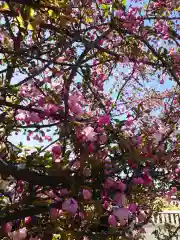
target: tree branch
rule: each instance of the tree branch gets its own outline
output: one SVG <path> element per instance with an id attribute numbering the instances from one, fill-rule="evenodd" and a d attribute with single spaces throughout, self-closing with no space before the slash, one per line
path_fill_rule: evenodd
<path id="1" fill-rule="evenodd" d="M 56 123 L 48 124 L 39 125 L 37 124 L 31 124 L 26 126 L 22 125 L 14 125 L 15 128 L 20 128 L 24 129 L 29 128 L 37 128 L 35 129 L 48 128 L 53 126 L 57 126 L 60 122 L 54 122 Z"/>
<path id="2" fill-rule="evenodd" d="M 32 206 L 26 209 L 21 210 L 17 210 L 13 212 L 10 212 L 8 208 L 6 211 L 1 212 L 1 214 L 5 213 L 5 216 L 2 217 L 1 215 L 0 219 L 0 223 L 1 225 L 5 223 L 19 219 L 25 218 L 26 217 L 40 214 L 49 212 L 50 208 L 52 207 L 56 208 L 60 208 L 61 207 L 61 203 L 54 203 L 50 205 L 44 205 Z M 8 211 L 8 215 L 7 213 Z"/>
<path id="3" fill-rule="evenodd" d="M 31 170 L 27 169 L 19 169 L 11 164 L 4 161 L 5 160 L 0 159 L 0 174 L 5 174 L 10 175 L 16 178 L 17 179 L 22 180 L 35 185 L 48 186 L 56 186 L 61 185 L 65 187 L 70 187 L 73 180 L 68 172 L 59 172 L 59 176 L 55 176 L 43 175 Z"/>

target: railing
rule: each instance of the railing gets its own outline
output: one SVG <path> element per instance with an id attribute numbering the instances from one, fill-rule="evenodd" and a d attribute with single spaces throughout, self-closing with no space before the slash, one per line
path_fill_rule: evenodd
<path id="1" fill-rule="evenodd" d="M 166 223 L 168 223 L 177 226 L 175 225 L 179 226 L 180 224 L 180 211 L 163 211 L 165 212 L 160 212 L 155 216 L 152 217 L 152 218 L 153 223 L 162 225 L 160 224 L 164 225 Z"/>
<path id="2" fill-rule="evenodd" d="M 178 210 L 176 211 L 166 211 L 160 212 L 155 216 L 152 217 L 152 223 L 147 224 L 145 228 L 146 230 L 145 239 L 148 240 L 157 240 L 157 238 L 151 233 L 156 229 L 158 229 L 158 227 L 162 227 L 163 229 L 163 225 L 166 223 L 173 225 L 175 227 L 176 227 L 180 226 L 180 211 Z M 171 240 L 180 240 L 180 234 L 178 230 L 176 237 L 175 235 Z"/>

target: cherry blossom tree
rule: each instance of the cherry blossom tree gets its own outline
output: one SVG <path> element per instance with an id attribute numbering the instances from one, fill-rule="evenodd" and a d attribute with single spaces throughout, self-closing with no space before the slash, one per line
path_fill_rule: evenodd
<path id="1" fill-rule="evenodd" d="M 9 0 L 0 2 L 1 33 L 0 55 L 1 59 L 0 78 L 0 171 L 2 182 L 0 203 L 1 213 L 0 219 L 2 239 L 37 239 L 90 239 L 138 239 L 145 231 L 144 227 L 157 210 L 153 202 L 159 197 L 170 199 L 172 195 L 176 194 L 177 188 L 171 185 L 172 182 L 179 182 L 179 111 L 180 61 L 179 8 L 177 1 L 161 0 L 118 0 L 81 0 L 77 1 L 55 0 L 48 1 L 44 0 Z M 176 236 L 180 227 L 170 232 L 170 237 Z M 21 141 L 22 134 L 26 136 L 26 142 L 17 143 L 16 139 Z M 28 143 L 34 144 L 33 148 L 28 148 Z"/>

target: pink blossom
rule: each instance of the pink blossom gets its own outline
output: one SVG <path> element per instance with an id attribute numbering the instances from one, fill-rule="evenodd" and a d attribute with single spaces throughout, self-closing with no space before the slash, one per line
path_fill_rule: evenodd
<path id="1" fill-rule="evenodd" d="M 47 115 L 51 115 L 56 113 L 59 109 L 59 107 L 54 104 L 49 104 L 45 105 L 45 106 L 44 110 L 46 114 Z"/>
<path id="2" fill-rule="evenodd" d="M 49 136 L 45 136 L 44 139 L 50 142 L 51 140 L 52 142 L 52 138 Z"/>
<path id="3" fill-rule="evenodd" d="M 143 178 L 139 177 L 135 178 L 133 178 L 133 183 L 136 184 L 143 184 L 144 182 Z"/>
<path id="4" fill-rule="evenodd" d="M 108 189 L 113 187 L 115 183 L 113 179 L 109 178 L 107 178 L 104 185 L 104 188 Z"/>
<path id="5" fill-rule="evenodd" d="M 108 115 L 103 115 L 98 118 L 98 123 L 100 126 L 104 125 L 108 125 L 110 122 L 110 116 Z"/>
<path id="6" fill-rule="evenodd" d="M 86 140 L 91 141 L 95 141 L 96 139 L 96 133 L 95 133 L 93 128 L 89 126 L 85 128 L 84 127 L 83 133 L 85 136 Z"/>
<path id="7" fill-rule="evenodd" d="M 117 221 L 115 216 L 114 215 L 110 215 L 108 218 L 108 222 L 110 226 L 115 227 L 117 226 Z"/>
<path id="8" fill-rule="evenodd" d="M 107 141 L 107 136 L 104 134 L 100 136 L 100 139 L 101 143 L 106 143 Z"/>
<path id="9" fill-rule="evenodd" d="M 96 128 L 96 132 L 99 133 L 103 133 L 104 132 L 104 128 L 99 126 L 99 127 Z"/>
<path id="10" fill-rule="evenodd" d="M 127 126 L 131 126 L 133 123 L 133 117 L 128 117 L 127 121 L 126 119 L 126 124 Z"/>
<path id="11" fill-rule="evenodd" d="M 90 200 L 92 198 L 92 194 L 89 190 L 85 189 L 83 189 L 83 196 L 85 200 Z"/>
<path id="12" fill-rule="evenodd" d="M 24 224 L 29 224 L 31 221 L 32 220 L 30 216 L 29 217 L 25 217 L 24 222 L 26 223 Z"/>
<path id="13" fill-rule="evenodd" d="M 160 84 L 164 84 L 164 79 L 161 79 L 160 82 Z"/>
<path id="14" fill-rule="evenodd" d="M 61 153 L 61 146 L 57 144 L 53 146 L 51 150 L 53 154 L 59 156 Z"/>
<path id="15" fill-rule="evenodd" d="M 72 112 L 77 116 L 79 117 L 84 114 L 84 112 L 81 105 L 77 103 L 72 103 L 72 105 L 71 103 L 69 107 L 71 111 Z"/>
<path id="16" fill-rule="evenodd" d="M 168 33 L 167 35 L 166 33 L 163 38 L 165 40 L 167 40 L 169 37 Z"/>
<path id="17" fill-rule="evenodd" d="M 161 141 L 162 137 L 163 136 L 161 132 L 157 131 L 157 132 L 153 134 L 155 135 L 153 135 L 156 141 L 156 145 L 157 144 Z"/>
<path id="18" fill-rule="evenodd" d="M 129 58 L 126 56 L 124 56 L 123 59 L 123 63 L 126 63 L 124 64 L 129 63 Z"/>
<path id="19" fill-rule="evenodd" d="M 91 142 L 88 146 L 88 151 L 91 153 L 93 153 L 95 148 L 94 147 L 94 146 Z"/>
<path id="20" fill-rule="evenodd" d="M 177 188 L 176 187 L 172 187 L 171 189 L 172 193 L 176 193 L 177 192 Z"/>
<path id="21" fill-rule="evenodd" d="M 116 216 L 119 221 L 120 221 L 121 225 L 124 225 L 128 219 L 130 212 L 129 214 L 129 209 L 125 208 L 117 208 L 119 209 L 114 209 L 113 211 L 113 215 Z"/>
<path id="22" fill-rule="evenodd" d="M 48 190 L 50 191 L 45 191 L 45 194 L 51 198 L 54 198 L 56 195 L 53 190 Z"/>
<path id="23" fill-rule="evenodd" d="M 177 105 L 175 104 L 177 104 L 177 100 L 175 99 L 173 102 L 173 104 Z"/>
<path id="24" fill-rule="evenodd" d="M 104 201 L 103 206 L 106 210 L 109 208 L 109 204 L 108 201 Z"/>
<path id="25" fill-rule="evenodd" d="M 170 48 L 169 52 L 170 53 L 168 54 L 173 56 L 173 55 L 177 53 L 175 52 L 174 48 Z"/>
<path id="26" fill-rule="evenodd" d="M 61 158 L 56 155 L 53 155 L 53 162 L 55 163 L 59 163 L 63 160 Z"/>
<path id="27" fill-rule="evenodd" d="M 138 145 L 142 143 L 142 138 L 143 137 L 139 136 L 138 135 L 137 140 Z"/>
<path id="28" fill-rule="evenodd" d="M 70 96 L 69 97 L 69 108 L 72 113 L 78 117 L 79 117 L 84 114 L 84 112 L 81 105 L 82 99 L 82 97 L 76 93 L 74 93 Z"/>
<path id="29" fill-rule="evenodd" d="M 53 208 L 51 208 L 50 211 L 50 215 L 52 219 L 52 220 L 56 220 L 59 216 L 59 209 Z"/>
<path id="30" fill-rule="evenodd" d="M 69 191 L 67 189 L 63 188 L 58 192 L 62 195 L 60 196 L 65 196 L 69 194 Z"/>
<path id="31" fill-rule="evenodd" d="M 115 12 L 115 16 L 119 18 L 120 18 L 124 15 L 124 11 L 122 10 L 118 10 Z"/>
<path id="32" fill-rule="evenodd" d="M 26 228 L 22 228 L 18 230 L 8 234 L 10 235 L 8 236 L 12 237 L 13 240 L 24 240 L 27 236 L 27 229 Z"/>
<path id="33" fill-rule="evenodd" d="M 141 233 L 146 233 L 146 232 L 145 228 L 140 228 L 139 231 Z"/>
<path id="34" fill-rule="evenodd" d="M 152 178 L 153 177 L 149 176 L 147 173 L 143 175 L 144 184 L 146 185 L 150 185 L 148 184 L 152 183 Z"/>
<path id="35" fill-rule="evenodd" d="M 133 163 L 132 163 L 131 167 L 133 168 L 131 169 L 136 169 L 137 168 L 137 164 Z"/>
<path id="36" fill-rule="evenodd" d="M 70 199 L 65 200 L 62 205 L 62 209 L 67 212 L 71 214 L 75 214 L 77 212 L 78 208 L 78 204 L 76 200 L 72 198 L 68 198 Z"/>
<path id="37" fill-rule="evenodd" d="M 41 120 L 38 114 L 33 112 L 32 112 L 29 117 L 30 121 L 35 123 L 39 123 Z"/>
<path id="38" fill-rule="evenodd" d="M 89 239 L 86 235 L 85 237 L 84 235 L 83 240 L 89 240 Z"/>
<path id="39" fill-rule="evenodd" d="M 171 191 L 169 191 L 166 193 L 166 197 L 169 199 L 175 194 Z"/>
<path id="40" fill-rule="evenodd" d="M 133 203 L 129 205 L 129 210 L 130 212 L 135 213 L 137 209 L 137 208 L 136 204 L 133 204 Z"/>
<path id="41" fill-rule="evenodd" d="M 26 113 L 24 112 L 20 112 L 17 116 L 16 114 L 16 118 L 15 116 L 16 120 L 22 121 L 25 121 L 26 117 Z"/>
<path id="42" fill-rule="evenodd" d="M 83 212 L 79 212 L 79 216 L 82 220 L 83 219 L 85 218 L 85 213 Z"/>
<path id="43" fill-rule="evenodd" d="M 9 222 L 5 224 L 3 228 L 5 233 L 8 234 L 10 231 L 11 233 L 12 228 L 12 224 L 13 223 Z"/>
<path id="44" fill-rule="evenodd" d="M 60 56 L 57 60 L 56 58 L 56 62 L 61 63 L 65 60 L 65 57 L 63 55 L 61 58 Z"/>
<path id="45" fill-rule="evenodd" d="M 126 184 L 122 183 L 124 182 L 118 181 L 116 182 L 116 186 L 119 190 L 124 191 L 125 191 L 126 187 Z"/>
<path id="46" fill-rule="evenodd" d="M 120 206 L 124 206 L 126 203 L 126 198 L 124 194 L 120 193 L 116 193 L 113 199 L 113 201 L 116 205 Z"/>
<path id="47" fill-rule="evenodd" d="M 80 161 L 75 161 L 72 166 L 71 169 L 74 170 L 78 170 L 80 167 Z"/>
<path id="48" fill-rule="evenodd" d="M 47 77 L 42 80 L 46 83 L 51 83 L 51 78 L 49 77 Z"/>
<path id="49" fill-rule="evenodd" d="M 140 211 L 138 215 L 138 218 L 139 222 L 143 222 L 145 220 L 146 216 L 145 212 L 144 211 Z"/>
<path id="50" fill-rule="evenodd" d="M 100 39 L 98 43 L 100 47 L 101 45 L 102 47 L 104 40 L 103 39 Z"/>
<path id="51" fill-rule="evenodd" d="M 75 93 L 73 93 L 73 94 L 69 96 L 69 101 L 70 105 L 73 104 L 75 104 L 79 102 L 80 98 L 80 96 Z"/>

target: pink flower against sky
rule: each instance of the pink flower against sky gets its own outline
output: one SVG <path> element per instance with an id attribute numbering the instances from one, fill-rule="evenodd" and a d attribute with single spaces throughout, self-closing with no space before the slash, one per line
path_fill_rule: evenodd
<path id="1" fill-rule="evenodd" d="M 98 118 L 98 123 L 100 126 L 103 125 L 108 125 L 110 122 L 110 116 L 108 115 L 103 115 Z"/>
<path id="2" fill-rule="evenodd" d="M 39 123 L 41 120 L 38 114 L 33 112 L 31 113 L 30 114 L 29 118 L 31 122 L 35 123 Z"/>
<path id="3" fill-rule="evenodd" d="M 25 121 L 26 117 L 26 113 L 23 111 L 24 112 L 19 112 L 19 114 L 17 114 L 15 118 L 17 119 L 15 120 L 24 121 Z"/>
<path id="4" fill-rule="evenodd" d="M 54 104 L 46 104 L 44 110 L 47 115 L 55 114 L 59 109 L 59 107 Z"/>
<path id="5" fill-rule="evenodd" d="M 86 139 L 86 140 L 91 141 L 95 141 L 96 139 L 96 133 L 95 133 L 93 128 L 89 126 L 83 129 L 83 133 Z"/>
<path id="6" fill-rule="evenodd" d="M 53 146 L 51 150 L 54 155 L 58 155 L 58 157 L 61 153 L 61 146 L 57 144 Z"/>
<path id="7" fill-rule="evenodd" d="M 69 96 L 69 108 L 72 113 L 77 117 L 79 117 L 84 114 L 84 109 L 83 111 L 82 105 L 84 102 L 84 100 L 81 95 L 77 93 L 73 93 L 73 94 Z"/>

